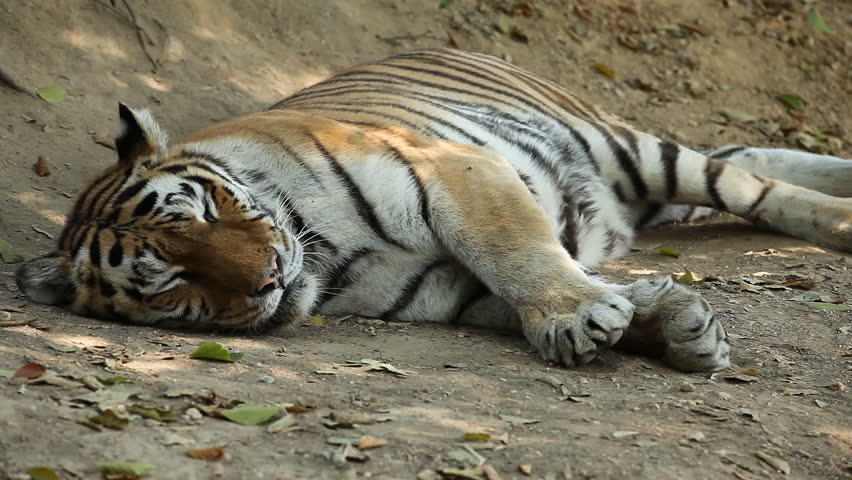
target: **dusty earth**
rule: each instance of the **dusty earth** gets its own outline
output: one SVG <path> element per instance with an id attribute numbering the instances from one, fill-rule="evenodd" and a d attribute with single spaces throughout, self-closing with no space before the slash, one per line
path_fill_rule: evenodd
<path id="1" fill-rule="evenodd" d="M 781 478 L 852 478 L 852 403 L 848 389 L 852 368 L 852 312 L 829 312 L 789 299 L 808 291 L 781 287 L 777 282 L 806 278 L 824 300 L 852 303 L 852 257 L 754 229 L 729 217 L 702 225 L 671 227 L 643 235 L 634 254 L 601 270 L 608 278 L 619 281 L 691 270 L 708 281 L 695 285 L 724 318 L 734 346 L 732 369 L 714 375 L 678 373 L 655 360 L 611 352 L 587 367 L 567 370 L 541 362 L 522 339 L 482 331 L 351 318 L 279 331 L 265 337 L 241 337 L 154 330 L 107 323 L 28 303 L 13 284 L 14 264 L 0 263 L 0 303 L 12 320 L 30 324 L 0 329 L 0 375 L 7 378 L 28 361 L 44 365 L 62 386 L 0 378 L 0 478 L 27 478 L 30 467 L 49 466 L 63 479 L 100 477 L 97 461 L 143 462 L 153 465 L 148 479 L 254 479 L 431 479 L 442 469 L 470 469 L 483 461 L 491 466 L 450 478 L 598 478 Z M 513 10 L 511 1 L 454 0 L 441 9 L 438 0 L 280 0 L 268 2 L 129 0 L 156 69 L 143 51 L 123 1 L 70 0 L 61 2 L 3 2 L 0 8 L 0 66 L 28 88 L 62 85 L 68 92 L 63 102 L 49 103 L 0 86 L 0 236 L 28 257 L 49 252 L 75 196 L 87 179 L 114 160 L 114 152 L 96 142 L 115 131 L 117 101 L 150 108 L 175 137 L 240 113 L 255 111 L 346 66 L 414 48 L 449 45 L 496 54 L 559 82 L 647 130 L 698 147 L 738 143 L 809 147 L 851 157 L 852 5 L 849 1 L 749 0 L 529 0 Z M 276 433 L 198 413 L 234 403 L 296 408 L 295 424 Z M 92 375 L 106 380 L 121 376 L 134 383 L 102 387 L 95 399 L 130 422 L 123 430 L 85 426 L 78 421 L 97 416 Z M 188 358 L 195 347 L 212 340 L 246 353 L 237 363 L 212 363 Z M 411 373 L 405 377 L 340 364 L 370 357 Z M 177 421 L 163 422 L 129 413 L 135 403 L 174 411 Z M 365 433 L 388 443 L 364 451 L 330 444 L 336 438 L 359 440 Z M 189 458 L 187 449 L 224 446 L 224 457 L 211 461 Z M 793 93 L 807 101 L 804 113 L 788 112 L 776 95 Z M 815 5 L 833 33 L 816 32 L 805 20 Z M 512 37 L 493 28 L 500 15 L 516 30 Z M 32 167 L 41 155 L 52 173 L 40 178 Z M 489 433 L 488 442 L 463 442 L 464 433 Z M 347 413 L 364 417 L 354 429 L 344 429 Z M 678 259 L 658 254 L 660 245 L 682 253 Z M 600 62 L 616 74 L 612 80 L 594 66 Z"/>

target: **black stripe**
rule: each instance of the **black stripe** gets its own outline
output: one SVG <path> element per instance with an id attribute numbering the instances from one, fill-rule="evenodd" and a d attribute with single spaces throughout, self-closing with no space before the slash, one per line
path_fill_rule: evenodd
<path id="1" fill-rule="evenodd" d="M 713 152 L 708 156 L 711 158 L 722 160 L 726 159 L 731 156 L 746 149 L 748 147 L 739 146 L 730 148 L 716 151 L 717 152 Z"/>
<path id="2" fill-rule="evenodd" d="M 722 161 L 710 158 L 707 157 L 704 171 L 706 179 L 706 191 L 716 208 L 723 210 L 727 210 L 727 207 L 720 195 L 717 188 L 717 183 L 727 164 Z"/>
<path id="3" fill-rule="evenodd" d="M 138 203 L 134 209 L 132 216 L 135 217 L 141 217 L 146 215 L 152 211 L 158 199 L 158 195 L 156 191 L 151 191 Z"/>
<path id="4" fill-rule="evenodd" d="M 572 257 L 576 258 L 578 249 L 578 231 L 576 219 L 577 213 L 577 207 L 573 199 L 567 195 L 562 196 L 561 218 L 565 225 L 561 233 L 561 244 L 568 252 Z"/>
<path id="5" fill-rule="evenodd" d="M 373 250 L 366 248 L 359 248 L 354 251 L 328 271 L 323 274 L 327 282 L 326 289 L 319 298 L 316 303 L 319 308 L 326 302 L 340 293 L 340 291 L 346 288 L 352 284 L 354 280 L 350 275 L 350 270 L 357 261 L 373 253 Z M 328 288 L 332 288 L 338 290 L 337 292 L 329 291 Z"/>
<path id="6" fill-rule="evenodd" d="M 478 138 L 457 126 L 442 119 L 397 103 L 383 102 L 353 102 L 334 101 L 330 102 L 320 102 L 312 103 L 301 108 L 312 110 L 318 110 L 353 113 L 361 115 L 370 115 L 386 119 L 416 131 L 421 131 L 432 137 L 445 138 L 430 127 L 412 122 L 396 115 L 392 115 L 383 111 L 366 110 L 362 107 L 368 106 L 387 107 L 401 109 L 413 115 L 425 118 L 431 122 L 451 130 L 471 143 L 478 145 L 484 145 L 485 141 Z"/>
<path id="7" fill-rule="evenodd" d="M 214 155 L 209 153 L 190 150 L 185 150 L 181 152 L 181 158 L 200 159 L 205 159 L 219 168 L 228 176 L 227 180 L 242 186 L 245 186 L 227 165 L 225 161 Z M 191 166 L 205 170 L 222 178 L 222 174 L 214 169 L 202 164 L 194 164 Z"/>
<path id="8" fill-rule="evenodd" d="M 659 145 L 666 183 L 666 198 L 671 199 L 676 196 L 678 183 L 677 178 L 677 162 L 680 152 L 680 147 L 676 144 L 662 140 Z"/>
<path id="9" fill-rule="evenodd" d="M 433 270 L 445 264 L 444 260 L 439 260 L 429 264 L 417 274 L 408 279 L 404 287 L 391 306 L 384 312 L 377 317 L 384 319 L 389 319 L 409 306 L 414 300 L 418 292 L 426 278 Z"/>
<path id="10" fill-rule="evenodd" d="M 522 82 L 524 86 L 530 88 L 549 101 L 557 105 L 567 113 L 589 120 L 589 115 L 580 109 L 572 100 L 567 92 L 555 90 L 540 79 L 531 75 L 527 72 L 516 68 L 505 62 L 487 62 L 485 58 L 478 58 L 469 60 L 465 57 L 456 53 L 442 50 L 431 50 L 399 55 L 392 58 L 431 59 L 432 61 L 451 62 L 461 64 L 497 75 L 510 75 L 514 80 Z M 518 88 L 501 81 L 499 84 L 518 90 Z M 493 76 L 489 77 L 476 73 L 479 77 L 493 80 Z M 461 71 L 470 72 L 470 70 L 454 67 L 450 67 Z M 486 65 L 495 69 L 483 69 Z"/>
<path id="11" fill-rule="evenodd" d="M 339 251 L 338 247 L 320 233 L 307 227 L 303 217 L 296 208 L 294 203 L 287 192 L 280 188 L 275 191 L 277 196 L 287 210 L 288 220 L 290 223 L 290 233 L 296 237 L 300 242 L 309 244 L 305 248 L 306 252 L 316 251 L 316 243 L 322 243 L 336 255 Z"/>
<path id="12" fill-rule="evenodd" d="M 142 190 L 146 187 L 149 181 L 148 179 L 142 179 L 133 185 L 124 189 L 118 196 L 114 202 L 115 207 L 120 207 L 124 203 L 135 196 Z"/>
<path id="13" fill-rule="evenodd" d="M 617 198 L 621 203 L 625 203 L 626 201 L 626 197 L 623 191 L 623 189 L 620 182 L 616 182 L 610 187 Z"/>
<path id="14" fill-rule="evenodd" d="M 649 203 L 647 208 L 638 221 L 635 228 L 638 229 L 642 229 L 648 224 L 659 214 L 661 210 L 663 205 L 659 203 Z"/>
<path id="15" fill-rule="evenodd" d="M 291 149 L 290 145 L 277 136 L 258 129 L 247 127 L 241 127 L 242 129 L 252 133 L 254 135 L 265 138 L 288 154 L 290 160 L 291 159 L 296 162 L 309 174 L 316 183 L 321 185 L 322 183 L 319 176 L 310 167 L 304 160 L 303 158 L 296 154 L 296 152 Z"/>
<path id="16" fill-rule="evenodd" d="M 639 200 L 647 198 L 648 189 L 638 170 L 638 169 L 630 155 L 606 129 L 603 124 L 593 123 L 591 125 L 603 136 L 608 146 L 612 151 L 620 167 L 628 176 L 632 184 L 635 194 Z"/>
<path id="17" fill-rule="evenodd" d="M 116 267 L 122 263 L 124 254 L 122 245 L 121 244 L 122 237 L 119 234 L 115 233 L 115 243 L 110 249 L 108 256 L 108 261 L 111 267 Z"/>
<path id="18" fill-rule="evenodd" d="M 359 215 L 370 227 L 379 238 L 386 242 L 399 247 L 404 247 L 386 234 L 376 215 L 374 210 L 350 175 L 345 170 L 335 157 L 328 152 L 318 139 L 314 137 L 313 140 L 316 147 L 329 163 L 335 173 L 342 182 L 354 203 L 356 211 Z"/>
<path id="19" fill-rule="evenodd" d="M 490 290 L 484 283 L 477 283 L 477 286 L 472 295 L 461 304 L 457 315 L 449 321 L 450 324 L 459 324 L 465 316 L 467 310 L 484 298 L 492 294 Z"/>
<path id="20" fill-rule="evenodd" d="M 405 165 L 413 182 L 416 186 L 418 191 L 418 200 L 420 205 L 421 217 L 429 229 L 432 228 L 430 208 L 429 205 L 429 199 L 422 181 L 409 160 L 397 149 L 386 141 L 383 141 L 385 147 L 394 155 L 397 160 Z"/>
<path id="21" fill-rule="evenodd" d="M 759 195 L 752 204 L 751 204 L 743 215 L 746 217 L 750 217 L 754 212 L 757 208 L 763 201 L 771 189 L 772 190 L 774 187 L 774 182 L 765 180 L 765 179 L 754 175 L 752 176 L 762 182 L 763 187 Z"/>
<path id="22" fill-rule="evenodd" d="M 101 253 L 99 235 L 100 237 L 100 230 L 94 230 L 89 248 L 89 252 L 90 262 L 92 266 L 100 268 L 101 263 Z"/>

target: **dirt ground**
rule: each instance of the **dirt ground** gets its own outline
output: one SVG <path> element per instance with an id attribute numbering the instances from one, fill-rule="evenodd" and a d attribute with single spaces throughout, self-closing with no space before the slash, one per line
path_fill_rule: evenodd
<path id="1" fill-rule="evenodd" d="M 65 479 L 100 477 L 97 461 L 141 462 L 154 465 L 147 479 L 413 479 L 458 478 L 517 479 L 852 478 L 852 403 L 848 389 L 852 375 L 852 312 L 826 311 L 789 299 L 809 291 L 780 286 L 778 282 L 805 278 L 826 300 L 852 302 L 852 257 L 758 230 L 729 217 L 695 226 L 670 227 L 642 235 L 634 254 L 601 270 L 608 279 L 622 281 L 689 270 L 708 280 L 696 286 L 722 316 L 733 343 L 733 368 L 713 375 L 679 373 L 654 360 L 611 352 L 586 367 L 567 370 L 540 361 L 521 338 L 443 326 L 395 324 L 355 318 L 281 330 L 264 337 L 241 337 L 157 330 L 102 322 L 26 302 L 13 283 L 14 264 L 0 263 L 0 307 L 14 319 L 33 320 L 30 324 L 0 329 L 0 377 L 9 377 L 24 364 L 35 361 L 56 374 L 52 385 L 0 378 L 0 478 L 27 478 L 30 467 L 48 466 Z M 145 55 L 123 1 L 66 0 L 59 2 L 1 2 L 0 7 L 0 66 L 27 87 L 65 86 L 65 101 L 49 103 L 0 86 L 0 236 L 28 257 L 49 252 L 76 194 L 87 180 L 114 160 L 114 152 L 96 142 L 116 130 L 116 102 L 149 107 L 175 137 L 234 115 L 257 110 L 346 66 L 415 48 L 449 45 L 496 54 L 557 82 L 654 133 L 697 147 L 742 143 L 813 148 L 852 158 L 852 2 L 844 0 L 552 0 L 504 1 L 452 0 L 442 9 L 439 0 L 208 1 L 128 0 L 157 70 Z M 266 426 L 241 425 L 199 413 L 233 405 L 232 401 L 291 408 L 295 423 L 274 434 Z M 213 340 L 246 354 L 236 363 L 213 363 L 188 358 L 196 346 Z M 99 415 L 92 399 L 130 421 L 125 429 L 96 428 L 78 422 Z M 411 373 L 404 377 L 344 364 L 371 357 Z M 135 403 L 176 412 L 176 422 L 159 421 L 129 413 Z M 361 440 L 366 434 L 388 443 L 366 451 L 331 444 L 340 439 Z M 224 457 L 211 461 L 189 458 L 187 449 L 224 446 Z M 788 92 L 806 100 L 805 113 L 789 112 L 775 97 Z M 833 33 L 816 32 L 805 20 L 815 5 Z M 108 380 L 118 375 L 134 382 L 93 391 L 92 375 Z M 32 166 L 41 155 L 52 173 L 39 178 Z M 516 33 L 507 36 L 494 27 L 501 14 Z M 465 433 L 488 433 L 487 442 L 464 442 Z M 679 251 L 679 259 L 658 254 L 660 245 Z M 468 478 L 436 470 L 470 469 Z M 595 65 L 603 64 L 616 75 L 609 79 Z M 357 415 L 355 429 L 347 429 L 347 415 Z"/>

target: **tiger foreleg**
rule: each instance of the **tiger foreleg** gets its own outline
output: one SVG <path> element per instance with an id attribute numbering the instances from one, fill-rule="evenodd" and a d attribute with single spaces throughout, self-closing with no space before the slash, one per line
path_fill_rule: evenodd
<path id="1" fill-rule="evenodd" d="M 523 333 L 545 359 L 571 366 L 586 363 L 617 341 L 630 324 L 634 308 L 630 302 L 604 285 L 589 278 L 560 243 L 546 213 L 535 201 L 508 161 L 491 151 L 459 145 L 444 145 L 440 161 L 426 162 L 415 166 L 429 199 L 431 226 L 443 246 L 493 292 L 517 311 Z"/>

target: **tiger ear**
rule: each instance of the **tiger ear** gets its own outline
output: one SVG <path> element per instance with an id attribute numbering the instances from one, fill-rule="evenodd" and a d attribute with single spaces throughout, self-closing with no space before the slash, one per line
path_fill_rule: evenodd
<path id="1" fill-rule="evenodd" d="M 76 294 L 76 286 L 72 280 L 63 258 L 57 252 L 27 261 L 17 269 L 16 280 L 20 290 L 34 302 L 52 305 L 61 305 L 70 303 Z"/>
<path id="2" fill-rule="evenodd" d="M 167 136 L 147 109 L 133 109 L 119 102 L 120 130 L 115 140 L 115 144 L 119 160 L 119 165 L 123 167 L 131 165 L 139 159 L 145 157 L 158 156 L 167 149 Z"/>

